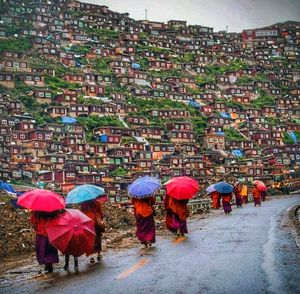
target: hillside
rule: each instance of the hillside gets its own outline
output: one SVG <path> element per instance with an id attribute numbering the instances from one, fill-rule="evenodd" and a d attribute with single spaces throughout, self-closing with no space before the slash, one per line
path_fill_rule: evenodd
<path id="1" fill-rule="evenodd" d="M 133 20 L 128 14 L 112 11 L 107 7 L 72 1 L 26 1 L 8 0 L 1 3 L 0 44 L 0 179 L 9 179 L 15 183 L 34 183 L 39 179 L 52 189 L 65 193 L 77 184 L 92 183 L 104 186 L 111 202 L 127 202 L 126 186 L 137 176 L 149 174 L 159 176 L 164 181 L 173 176 L 186 175 L 196 178 L 205 185 L 211 181 L 229 176 L 250 181 L 258 177 L 271 184 L 277 177 L 290 180 L 299 176 L 300 128 L 299 48 L 300 38 L 300 22 L 287 22 L 260 29 L 245 30 L 241 33 L 214 32 L 213 28 L 196 25 L 189 25 L 184 21 L 171 20 L 166 23 Z M 163 193 L 156 196 L 161 199 Z"/>

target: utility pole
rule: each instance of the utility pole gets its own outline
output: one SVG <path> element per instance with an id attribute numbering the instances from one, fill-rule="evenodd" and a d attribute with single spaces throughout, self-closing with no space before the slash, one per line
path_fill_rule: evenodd
<path id="1" fill-rule="evenodd" d="M 147 17 L 148 11 L 149 10 L 145 9 L 145 20 L 147 20 Z"/>

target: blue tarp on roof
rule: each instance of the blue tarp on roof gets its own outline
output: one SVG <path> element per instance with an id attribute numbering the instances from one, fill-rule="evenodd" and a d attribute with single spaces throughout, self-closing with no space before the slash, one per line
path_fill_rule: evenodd
<path id="1" fill-rule="evenodd" d="M 131 67 L 134 69 L 140 69 L 141 65 L 140 67 L 140 64 L 136 63 L 132 63 Z"/>
<path id="2" fill-rule="evenodd" d="M 287 132 L 290 137 L 294 142 L 296 145 L 297 141 L 297 138 L 294 132 L 293 131 L 289 131 Z"/>
<path id="3" fill-rule="evenodd" d="M 243 156 L 243 152 L 241 150 L 237 149 L 238 150 L 232 150 L 232 155 L 236 157 L 242 157 Z"/>
<path id="4" fill-rule="evenodd" d="M 1 181 L 0 182 L 0 189 L 7 191 L 7 192 L 16 194 L 17 193 L 13 187 L 8 183 Z"/>
<path id="5" fill-rule="evenodd" d="M 216 135 L 220 136 L 224 136 L 226 134 L 223 132 L 215 132 Z"/>
<path id="6" fill-rule="evenodd" d="M 231 117 L 228 113 L 224 112 L 220 112 L 220 114 L 222 118 L 226 118 L 231 119 Z"/>
<path id="7" fill-rule="evenodd" d="M 75 123 L 77 122 L 76 118 L 68 117 L 69 116 L 65 116 L 61 117 L 61 119 L 62 123 L 66 124 L 70 124 Z"/>
<path id="8" fill-rule="evenodd" d="M 188 104 L 193 107 L 195 108 L 199 108 L 200 110 L 201 106 L 198 102 L 191 100 L 190 100 Z"/>

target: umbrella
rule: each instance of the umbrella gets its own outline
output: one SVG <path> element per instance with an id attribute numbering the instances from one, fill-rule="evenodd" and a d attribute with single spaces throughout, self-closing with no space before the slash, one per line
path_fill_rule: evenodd
<path id="1" fill-rule="evenodd" d="M 35 189 L 37 190 L 33 190 L 26 192 L 18 198 L 17 204 L 25 208 L 35 211 L 51 212 L 59 210 L 65 208 L 65 202 L 63 198 L 58 194 L 54 192 L 47 190 L 39 189 Z"/>
<path id="2" fill-rule="evenodd" d="M 209 193 L 215 192 L 216 190 L 214 186 L 214 185 L 215 184 L 211 185 L 210 186 L 206 188 L 206 192 Z"/>
<path id="3" fill-rule="evenodd" d="M 90 252 L 93 248 L 95 239 L 95 233 L 93 221 L 78 209 L 66 209 L 64 213 L 60 214 L 55 218 L 48 221 L 46 228 L 50 243 L 64 254 L 79 256 L 86 252 Z"/>
<path id="4" fill-rule="evenodd" d="M 233 190 L 233 186 L 225 182 L 219 182 L 214 185 L 214 186 L 217 192 L 227 194 L 227 193 L 231 193 Z"/>
<path id="5" fill-rule="evenodd" d="M 181 176 L 183 177 L 176 177 L 172 179 L 165 183 L 166 188 L 167 192 L 168 195 L 178 200 L 190 199 L 194 197 L 199 190 L 199 186 L 197 181 L 191 178 L 186 176 Z"/>
<path id="6" fill-rule="evenodd" d="M 100 196 L 104 195 L 105 193 L 104 189 L 95 185 L 87 184 L 82 185 L 78 186 L 69 192 L 67 196 L 66 201 L 67 204 L 72 204 L 70 203 L 76 204 L 95 199 Z"/>
<path id="7" fill-rule="evenodd" d="M 262 181 L 256 180 L 252 183 L 255 185 L 259 191 L 267 191 L 268 188 L 266 186 Z"/>
<path id="8" fill-rule="evenodd" d="M 159 179 L 152 177 L 148 176 L 144 176 L 137 179 L 131 184 L 128 187 L 128 192 L 132 197 L 139 198 L 144 198 L 148 196 L 148 197 L 161 187 L 161 183 Z"/>

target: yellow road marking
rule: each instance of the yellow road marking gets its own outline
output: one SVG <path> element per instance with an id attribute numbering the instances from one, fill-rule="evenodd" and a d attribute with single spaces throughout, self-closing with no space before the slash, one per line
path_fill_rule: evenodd
<path id="1" fill-rule="evenodd" d="M 174 244 L 178 244 L 186 240 L 186 237 L 185 236 L 183 237 L 178 238 L 171 242 Z"/>
<path id="2" fill-rule="evenodd" d="M 149 262 L 149 259 L 145 258 L 142 259 L 127 270 L 123 272 L 117 276 L 117 279 L 122 279 L 126 278 L 131 274 L 144 266 Z"/>

